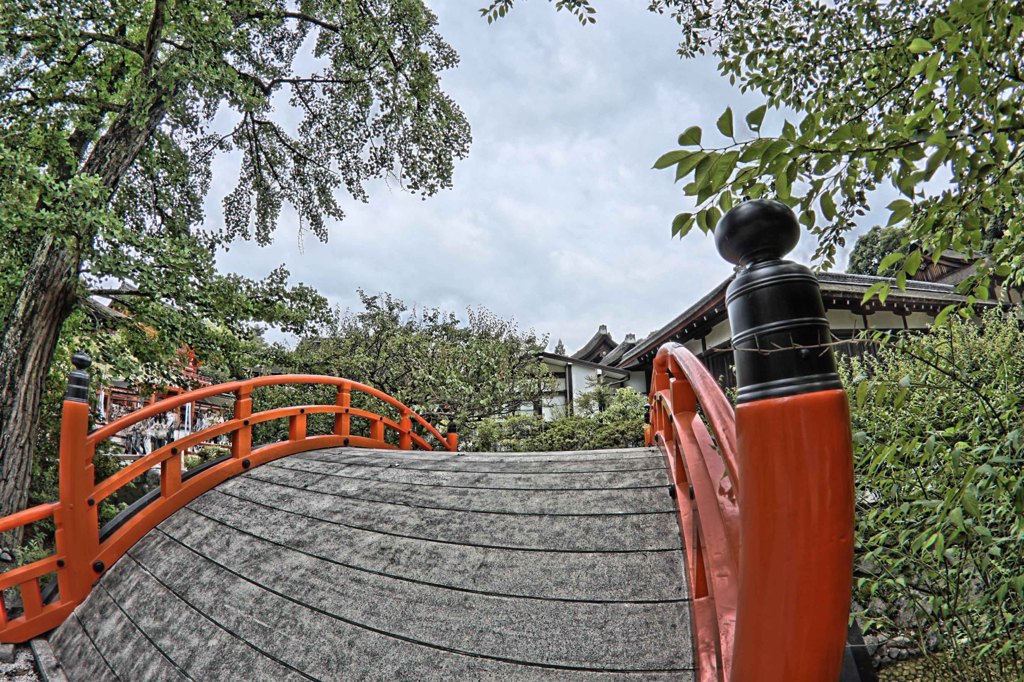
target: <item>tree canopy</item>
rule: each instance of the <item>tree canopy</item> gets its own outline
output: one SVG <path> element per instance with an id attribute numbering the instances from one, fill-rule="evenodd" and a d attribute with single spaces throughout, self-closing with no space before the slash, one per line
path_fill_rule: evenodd
<path id="1" fill-rule="evenodd" d="M 433 424 L 455 422 L 459 429 L 488 417 L 503 417 L 516 413 L 522 406 L 540 400 L 553 379 L 539 357 L 548 339 L 520 329 L 513 320 L 502 319 L 484 308 L 469 309 L 464 324 L 455 313 L 435 308 L 414 308 L 387 293 L 372 295 L 359 291 L 363 310 L 347 313 L 323 336 L 304 339 L 283 361 L 301 372 L 347 377 L 374 386 L 412 407 Z"/>
<path id="2" fill-rule="evenodd" d="M 215 273 L 215 249 L 237 238 L 268 244 L 287 203 L 298 217 L 294 228 L 326 240 L 329 220 L 344 217 L 344 199 L 367 201 L 369 180 L 383 178 L 425 196 L 449 185 L 455 160 L 466 155 L 471 134 L 462 112 L 441 89 L 438 73 L 457 64 L 457 55 L 436 31 L 436 19 L 421 0 L 237 0 L 197 2 L 97 0 L 75 3 L 11 0 L 0 5 L 0 237 L 5 248 L 0 251 L 0 514 L 22 507 L 44 379 L 65 321 L 91 292 L 114 294 L 135 325 L 161 330 L 155 338 L 201 345 L 215 355 L 234 337 L 249 338 L 263 322 L 304 331 L 329 320 L 323 302 L 310 289 L 289 287 L 283 269 L 261 282 Z M 230 152 L 239 160 L 238 183 L 224 201 L 223 230 L 206 221 L 202 203 L 212 181 L 212 159 Z"/>
<path id="3" fill-rule="evenodd" d="M 857 239 L 850 253 L 846 272 L 865 275 L 891 275 L 892 265 L 880 271 L 883 260 L 892 254 L 906 255 L 910 248 L 906 241 L 906 230 L 900 228 L 875 226 Z"/>

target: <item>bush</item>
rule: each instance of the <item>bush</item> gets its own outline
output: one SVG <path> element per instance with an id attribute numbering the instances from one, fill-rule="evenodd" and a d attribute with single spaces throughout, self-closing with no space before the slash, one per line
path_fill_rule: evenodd
<path id="1" fill-rule="evenodd" d="M 955 319 L 920 336 L 898 336 L 882 344 L 876 356 L 843 363 L 851 402 L 857 482 L 857 531 L 855 599 L 866 606 L 861 615 L 867 628 L 913 636 L 922 650 L 941 648 L 949 653 L 944 659 L 958 680 L 979 674 L 970 661 L 985 656 L 1012 670 L 1024 656 L 1024 484 L 1021 449 L 1021 402 L 1024 397 L 1024 335 L 1017 319 L 992 312 L 974 320 Z"/>
<path id="2" fill-rule="evenodd" d="M 550 421 L 544 421 L 542 417 L 534 415 L 518 415 L 505 419 L 484 419 L 466 439 L 467 448 L 476 451 L 521 452 L 607 449 L 643 446 L 643 430 L 647 398 L 632 389 L 618 389 L 599 402 L 590 393 L 581 395 L 577 402 L 577 414 L 566 416 Z M 606 405 L 603 411 L 598 405 Z"/>

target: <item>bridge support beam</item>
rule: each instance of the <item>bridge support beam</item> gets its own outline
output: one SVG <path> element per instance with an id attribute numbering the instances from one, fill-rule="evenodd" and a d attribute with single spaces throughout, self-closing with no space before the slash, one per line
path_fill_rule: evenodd
<path id="1" fill-rule="evenodd" d="M 725 215 L 716 230 L 716 243 L 723 258 L 742 267 L 726 292 L 738 385 L 736 419 L 738 469 L 743 480 L 739 492 L 740 526 L 739 586 L 732 678 L 735 682 L 776 680 L 816 682 L 839 679 L 847 631 L 852 577 L 854 500 L 851 435 L 847 400 L 837 375 L 829 328 L 817 280 L 807 267 L 781 259 L 799 240 L 799 227 L 793 212 L 780 202 L 759 200 L 742 203 Z"/>

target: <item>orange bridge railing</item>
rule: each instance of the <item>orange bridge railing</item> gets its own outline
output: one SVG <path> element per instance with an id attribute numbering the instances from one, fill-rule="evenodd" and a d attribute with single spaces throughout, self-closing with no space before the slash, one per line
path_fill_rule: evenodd
<path id="1" fill-rule="evenodd" d="M 740 267 L 726 294 L 737 382 L 736 410 L 700 361 L 681 345 L 670 343 L 660 347 L 652 367 L 649 444 L 657 445 L 666 457 L 686 551 L 698 676 L 702 682 L 737 681 L 835 682 L 840 677 L 848 626 L 853 556 L 853 478 L 851 434 L 846 396 L 839 382 L 826 315 L 816 278 L 806 267 L 780 259 L 796 245 L 800 230 L 791 210 L 776 201 L 748 201 L 730 210 L 715 229 L 716 245 L 723 256 Z"/>
<path id="2" fill-rule="evenodd" d="M 0 574 L 0 591 L 16 587 L 21 596 L 22 614 L 13 614 L 0 600 L 0 642 L 23 642 L 58 626 L 88 595 L 96 581 L 140 538 L 178 509 L 220 483 L 251 468 L 288 455 L 320 448 L 341 446 L 410 450 L 434 450 L 428 438 L 442 450 L 456 451 L 458 436 L 451 427 L 445 436 L 408 407 L 383 392 L 357 382 L 325 376 L 297 375 L 270 376 L 226 383 L 188 392 L 150 405 L 91 432 L 89 426 L 87 356 L 76 354 L 63 409 L 59 469 L 59 499 L 0 519 L 0 534 L 51 518 L 56 526 L 54 554 Z M 99 444 L 139 422 L 199 400 L 223 394 L 235 394 L 234 417 L 164 445 L 128 465 L 98 484 L 94 479 L 93 457 Z M 252 413 L 252 390 L 275 385 L 324 385 L 337 387 L 334 405 L 298 405 Z M 101 531 L 98 520 L 98 504 L 155 467 L 159 467 L 159 487 Z M 189 449 L 224 435 L 230 436 L 230 454 L 183 474 L 183 458 Z M 253 425 L 279 419 L 288 419 L 288 440 L 254 448 L 252 442 Z M 352 406 L 352 392 L 366 394 L 395 409 L 398 421 Z M 326 435 L 307 435 L 307 417 L 317 414 L 334 414 L 333 432 Z M 57 591 L 50 596 L 39 581 L 55 573 Z M 368 422 L 368 435 L 353 434 L 353 419 Z M 389 431 L 398 435 L 388 440 Z"/>

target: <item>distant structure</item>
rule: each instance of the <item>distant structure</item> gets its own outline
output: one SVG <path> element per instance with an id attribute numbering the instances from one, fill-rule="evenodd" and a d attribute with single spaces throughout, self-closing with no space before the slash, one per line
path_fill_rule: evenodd
<path id="1" fill-rule="evenodd" d="M 923 330 L 929 327 L 941 310 L 948 305 L 966 301 L 951 284 L 911 280 L 907 282 L 905 290 L 893 288 L 884 303 L 875 298 L 865 303 L 861 303 L 870 286 L 886 278 L 840 273 L 819 273 L 818 277 L 829 323 L 837 344 L 834 349 L 839 355 L 858 356 L 868 351 L 865 345 L 854 339 L 866 329 L 888 331 Z M 649 377 L 653 359 L 659 346 L 672 340 L 683 345 L 700 358 L 725 389 L 735 387 L 730 329 L 726 312 L 725 295 L 731 276 L 661 328 L 653 332 L 614 362 L 615 368 L 644 373 Z"/>
<path id="2" fill-rule="evenodd" d="M 606 325 L 602 324 L 586 344 L 570 356 L 560 353 L 542 353 L 541 358 L 556 377 L 557 386 L 534 411 L 550 418 L 571 412 L 575 399 L 596 384 L 627 387 L 646 393 L 649 389 L 652 362 L 660 345 L 672 341 L 682 344 L 701 359 L 724 388 L 735 388 L 734 362 L 725 301 L 726 288 L 733 278 L 729 277 L 665 325 L 638 341 L 633 334 L 627 334 L 620 344 L 615 341 Z M 946 305 L 965 303 L 965 297 L 956 291 L 955 285 L 973 273 L 977 262 L 948 250 L 933 264 L 929 258 L 902 291 L 895 287 L 894 280 L 880 277 L 842 273 L 819 273 L 818 277 L 832 333 L 838 342 L 834 350 L 841 355 L 859 356 L 871 350 L 855 339 L 865 330 L 903 331 L 927 329 Z M 881 281 L 889 281 L 894 285 L 884 303 L 876 297 L 865 303 L 861 303 L 868 288 Z M 993 291 L 993 296 L 1014 303 L 1021 303 L 1020 291 L 1015 290 Z"/>
<path id="3" fill-rule="evenodd" d="M 543 352 L 539 356 L 556 380 L 555 388 L 545 393 L 541 401 L 524 407 L 524 411 L 530 411 L 548 420 L 572 414 L 577 397 L 599 385 L 614 387 L 630 387 L 640 392 L 646 392 L 647 380 L 643 372 L 637 372 L 612 366 L 608 360 L 621 358 L 623 354 L 635 345 L 636 341 L 634 334 L 628 334 L 622 343 L 615 342 L 606 325 L 602 324 L 595 335 L 581 348 L 571 355 L 567 355 L 564 344 L 559 340 L 554 352 Z"/>

